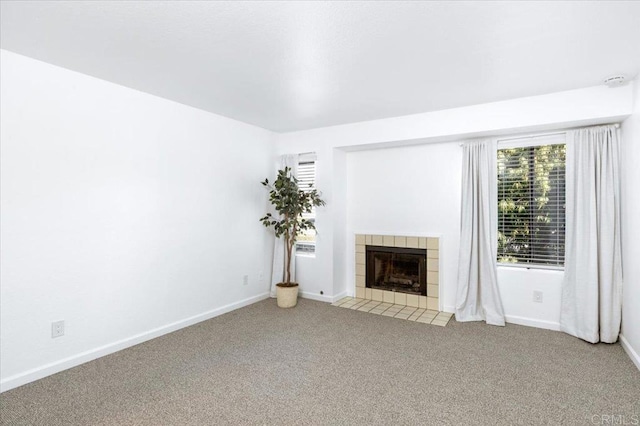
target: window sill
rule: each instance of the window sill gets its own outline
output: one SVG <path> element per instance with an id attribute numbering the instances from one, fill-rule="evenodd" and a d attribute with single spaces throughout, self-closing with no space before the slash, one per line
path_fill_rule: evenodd
<path id="1" fill-rule="evenodd" d="M 564 273 L 564 266 L 560 267 L 551 266 L 533 265 L 518 265 L 501 263 L 497 263 L 497 269 L 514 270 L 530 270 L 546 272 L 553 272 Z"/>
<path id="2" fill-rule="evenodd" d="M 315 253 L 296 253 L 296 257 L 310 258 L 314 258 L 316 257 Z"/>

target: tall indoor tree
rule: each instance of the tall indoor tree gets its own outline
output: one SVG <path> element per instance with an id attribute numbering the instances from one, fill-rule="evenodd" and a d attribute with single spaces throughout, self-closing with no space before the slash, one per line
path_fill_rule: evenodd
<path id="1" fill-rule="evenodd" d="M 307 230 L 316 230 L 313 222 L 303 217 L 303 213 L 311 213 L 314 207 L 326 204 L 320 197 L 320 193 L 315 189 L 301 189 L 297 178 L 293 175 L 290 166 L 278 171 L 276 180 L 271 184 L 267 178 L 261 184 L 269 189 L 269 199 L 278 214 L 278 217 L 268 213 L 260 219 L 265 227 L 273 228 L 277 238 L 282 237 L 285 248 L 285 272 L 284 281 L 276 286 L 278 305 L 282 307 L 290 307 L 295 306 L 297 300 L 298 284 L 291 281 L 291 263 L 293 252 L 298 236 Z"/>

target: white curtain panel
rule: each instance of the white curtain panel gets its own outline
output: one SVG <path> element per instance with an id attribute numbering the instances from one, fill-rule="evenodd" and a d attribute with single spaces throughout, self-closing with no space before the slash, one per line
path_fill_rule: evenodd
<path id="1" fill-rule="evenodd" d="M 622 271 L 620 221 L 620 145 L 618 131 L 615 126 L 600 126 L 567 132 L 566 189 L 566 220 L 565 273 L 562 291 L 560 324 L 562 331 L 592 343 L 600 341 L 610 343 L 617 342 L 621 321 Z"/>
<path id="2" fill-rule="evenodd" d="M 285 246 L 283 238 L 275 238 L 274 243 L 272 273 L 270 291 L 270 297 L 276 297 L 276 284 L 283 282 L 285 278 Z M 291 168 L 293 176 L 297 177 L 298 161 L 298 154 L 289 154 L 287 155 L 281 155 L 279 163 L 278 170 L 287 167 Z M 292 252 L 291 267 L 291 275 L 293 280 L 295 281 L 295 245 Z M 275 214 L 277 212 L 273 211 L 271 212 Z"/>
<path id="3" fill-rule="evenodd" d="M 497 178 L 496 173 L 497 153 L 495 141 L 481 141 L 464 144 L 463 152 L 461 231 L 456 305 L 455 314 L 457 322 L 485 320 L 487 324 L 505 326 L 504 312 L 498 288 L 496 264 L 497 248 Z"/>

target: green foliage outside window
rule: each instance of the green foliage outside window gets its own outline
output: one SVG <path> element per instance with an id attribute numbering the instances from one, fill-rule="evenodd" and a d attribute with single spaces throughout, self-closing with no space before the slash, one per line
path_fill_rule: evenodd
<path id="1" fill-rule="evenodd" d="M 562 266 L 564 262 L 565 202 L 565 170 L 566 144 L 498 149 L 498 263 L 520 263 Z"/>

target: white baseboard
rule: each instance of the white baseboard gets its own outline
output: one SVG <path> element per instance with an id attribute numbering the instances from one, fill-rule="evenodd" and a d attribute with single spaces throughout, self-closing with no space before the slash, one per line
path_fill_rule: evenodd
<path id="1" fill-rule="evenodd" d="M 332 303 L 342 299 L 343 298 L 348 296 L 348 292 L 346 290 L 342 292 L 337 294 L 332 297 Z"/>
<path id="2" fill-rule="evenodd" d="M 264 293 L 237 302 L 160 327 L 151 330 L 128 338 L 74 355 L 61 360 L 38 367 L 6 378 L 0 381 L 0 393 L 40 379 L 93 360 L 172 332 L 215 317 L 242 307 L 247 306 L 269 297 L 269 293 Z"/>
<path id="3" fill-rule="evenodd" d="M 625 337 L 621 334 L 619 336 L 620 343 L 624 350 L 638 369 L 640 370 L 640 356 L 633 348 Z"/>
<path id="4" fill-rule="evenodd" d="M 556 322 L 535 319 L 524 317 L 509 315 L 505 315 L 505 321 L 508 323 L 520 325 L 551 330 L 560 331 L 560 324 Z M 444 306 L 444 312 L 455 313 L 455 306 Z"/>
<path id="5" fill-rule="evenodd" d="M 526 326 L 556 331 L 560 331 L 560 324 L 557 322 L 542 320 L 516 316 L 510 315 L 505 315 L 505 321 L 508 323 Z"/>
<path id="6" fill-rule="evenodd" d="M 334 301 L 332 296 L 322 295 L 315 293 L 300 291 L 300 297 L 313 300 L 331 303 Z"/>

